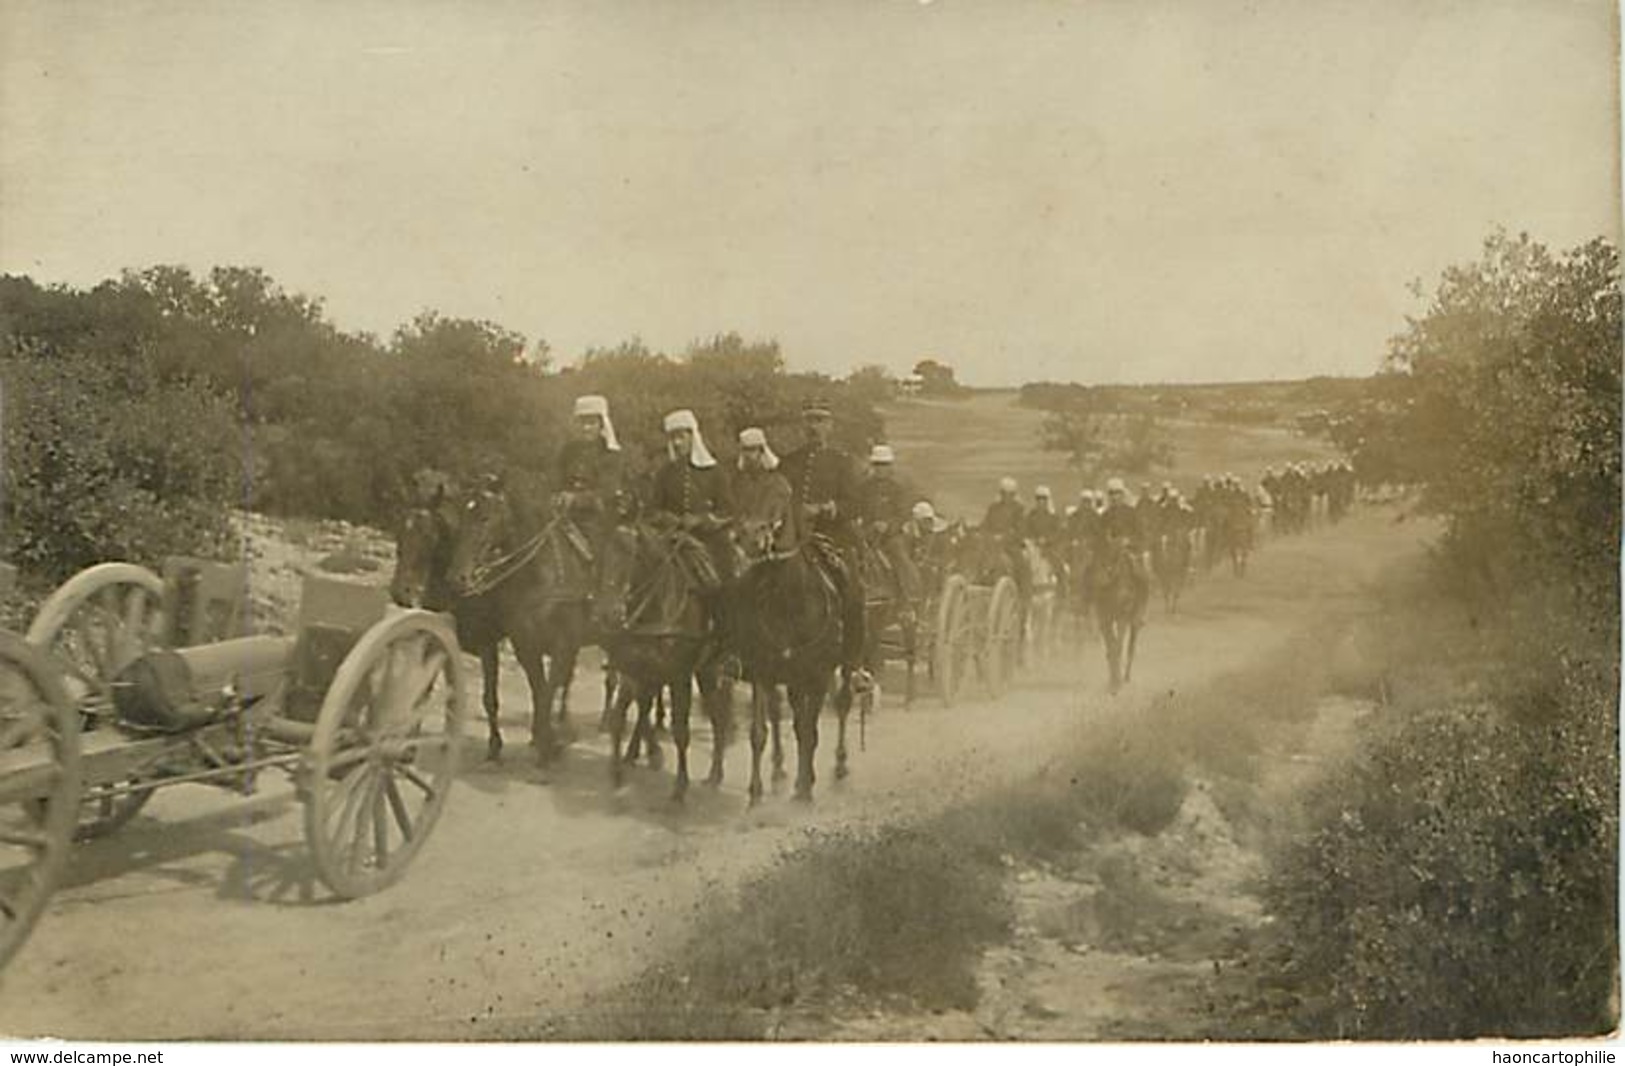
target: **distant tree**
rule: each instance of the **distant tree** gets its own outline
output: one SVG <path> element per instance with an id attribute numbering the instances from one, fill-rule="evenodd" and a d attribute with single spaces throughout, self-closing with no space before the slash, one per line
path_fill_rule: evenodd
<path id="1" fill-rule="evenodd" d="M 914 374 L 921 380 L 921 395 L 936 396 L 950 395 L 958 391 L 960 387 L 956 380 L 954 368 L 931 358 L 927 358 L 916 363 L 913 369 Z"/>
<path id="2" fill-rule="evenodd" d="M 1175 465 L 1172 446 L 1165 429 L 1153 414 L 1123 414 L 1109 407 L 1101 390 L 1078 387 L 1064 405 L 1046 415 L 1040 427 L 1040 438 L 1044 449 L 1064 453 L 1070 465 L 1089 481 L 1105 473 L 1142 474 Z"/>
<path id="3" fill-rule="evenodd" d="M 855 393 L 871 403 L 882 403 L 895 398 L 898 387 L 898 381 L 885 366 L 878 364 L 866 364 L 855 369 L 846 379 L 846 385 Z"/>

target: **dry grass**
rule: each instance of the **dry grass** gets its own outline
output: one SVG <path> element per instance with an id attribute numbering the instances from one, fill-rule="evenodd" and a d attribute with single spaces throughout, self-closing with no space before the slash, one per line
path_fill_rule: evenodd
<path id="1" fill-rule="evenodd" d="M 1059 453 L 1043 451 L 1038 440 L 1044 412 L 1020 406 L 1016 392 L 977 392 L 957 400 L 910 400 L 883 408 L 890 442 L 899 450 L 899 470 L 919 488 L 929 488 L 940 512 L 977 521 L 995 496 L 999 477 L 1016 477 L 1027 500 L 1036 484 L 1050 485 L 1060 506 L 1074 501 L 1084 484 Z M 1332 454 L 1324 443 L 1273 427 L 1245 427 L 1193 420 L 1168 420 L 1164 423 L 1174 450 L 1174 467 L 1156 474 L 1154 481 L 1172 480 L 1184 492 L 1194 491 L 1204 474 L 1230 472 L 1255 480 L 1269 464 L 1327 458 Z M 976 441 L 976 447 L 967 450 L 965 441 Z"/>

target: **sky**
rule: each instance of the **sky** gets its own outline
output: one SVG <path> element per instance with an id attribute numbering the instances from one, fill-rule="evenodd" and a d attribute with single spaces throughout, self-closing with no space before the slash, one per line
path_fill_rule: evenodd
<path id="1" fill-rule="evenodd" d="M 9 0 L 0 6 L 0 271 L 79 286 L 153 263 L 259 265 L 287 289 L 321 297 L 338 327 L 387 335 L 422 310 L 493 321 L 550 344 L 558 361 L 636 336 L 665 351 L 725 330 L 780 341 L 792 368 L 841 373 L 870 362 L 901 372 L 932 356 L 973 384 L 1246 380 L 1371 372 L 1417 302 L 1406 286 L 1474 256 L 1496 226 L 1562 247 L 1620 233 L 1617 11 L 1611 0 L 1299 0 L 1277 3 L 1236 0 L 600 0 L 567 2 Z"/>

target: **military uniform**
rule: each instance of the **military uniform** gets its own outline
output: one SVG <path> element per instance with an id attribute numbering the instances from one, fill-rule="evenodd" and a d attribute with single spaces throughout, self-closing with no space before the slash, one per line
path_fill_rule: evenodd
<path id="1" fill-rule="evenodd" d="M 1147 547 L 1147 531 L 1137 507 L 1126 504 L 1109 504 L 1096 523 L 1096 543 L 1094 558 L 1100 560 L 1115 541 L 1123 543 L 1127 550 L 1131 573 L 1147 598 L 1150 590 L 1150 572 L 1146 557 Z"/>
<path id="2" fill-rule="evenodd" d="M 792 489 L 785 477 L 776 470 L 744 469 L 735 476 L 732 487 L 734 510 L 739 519 L 746 522 L 767 524 L 784 523 L 786 527 L 794 525 L 791 513 Z"/>
<path id="3" fill-rule="evenodd" d="M 919 599 L 919 582 L 917 570 L 904 539 L 904 527 L 910 518 L 910 491 L 906 484 L 894 477 L 882 477 L 871 474 L 860 482 L 858 489 L 858 519 L 866 529 L 874 530 L 875 542 L 890 563 L 901 595 L 907 603 L 912 604 Z M 876 523 L 884 523 L 885 531 L 879 533 Z"/>
<path id="4" fill-rule="evenodd" d="M 610 450 L 602 440 L 575 440 L 568 441 L 562 448 L 557 466 L 557 488 L 571 495 L 565 513 L 595 540 L 607 526 L 619 518 L 626 490 L 625 466 L 620 452 Z"/>
<path id="5" fill-rule="evenodd" d="M 865 602 L 856 553 L 857 475 L 853 459 L 841 449 L 812 442 L 783 457 L 779 468 L 792 489 L 791 514 L 797 526 L 797 543 L 814 533 L 826 535 L 838 549 L 837 565 L 831 575 L 839 589 L 843 607 L 843 658 L 848 669 L 858 667 L 863 653 Z M 803 511 L 803 507 L 832 505 L 834 513 L 808 518 Z"/>
<path id="6" fill-rule="evenodd" d="M 989 505 L 980 528 L 1007 541 L 1020 539 L 1023 535 L 1026 523 L 1026 512 L 1020 501 L 1010 497 L 1002 497 Z"/>
<path id="7" fill-rule="evenodd" d="M 843 548 L 850 548 L 854 543 L 856 532 L 854 523 L 858 510 L 858 477 L 853 459 L 845 452 L 835 447 L 810 444 L 783 457 L 780 470 L 791 486 L 793 503 L 800 519 L 799 508 L 808 505 L 835 504 L 834 515 L 821 515 L 810 523 L 809 531 L 827 535 Z"/>

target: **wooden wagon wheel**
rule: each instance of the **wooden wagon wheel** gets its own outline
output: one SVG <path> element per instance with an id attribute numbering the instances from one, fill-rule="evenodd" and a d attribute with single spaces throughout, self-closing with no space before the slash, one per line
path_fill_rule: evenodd
<path id="1" fill-rule="evenodd" d="M 1013 579 L 1001 576 L 995 585 L 988 602 L 986 636 L 987 641 L 986 652 L 989 685 L 994 695 L 1002 695 L 1010 685 L 1015 670 L 1020 649 L 1020 619 L 1019 592 Z"/>
<path id="2" fill-rule="evenodd" d="M 960 575 L 950 575 L 945 581 L 937 606 L 932 654 L 932 670 L 944 705 L 952 706 L 964 683 L 964 653 L 962 628 L 965 622 L 966 579 Z"/>
<path id="3" fill-rule="evenodd" d="M 58 665 L 67 697 L 78 712 L 84 729 L 114 722 L 113 689 L 115 677 L 141 655 L 164 642 L 163 582 L 155 573 L 133 564 L 105 563 L 81 571 L 53 593 L 41 607 L 28 630 L 26 641 L 45 652 Z M 130 821 L 149 801 L 154 789 L 140 787 L 137 778 L 86 786 L 79 811 L 74 838 L 83 841 L 112 833 Z"/>
<path id="4" fill-rule="evenodd" d="M 323 702 L 301 774 L 307 839 L 320 877 L 339 897 L 355 898 L 376 892 L 398 880 L 424 843 L 441 814 L 456 772 L 466 680 L 456 637 L 441 617 L 426 611 L 408 611 L 385 618 L 367 631 L 341 664 Z"/>
<path id="5" fill-rule="evenodd" d="M 77 714 L 47 658 L 14 634 L 0 632 L 0 799 L 9 801 L 0 806 L 0 969 L 20 949 L 49 900 L 71 850 L 82 784 Z"/>

